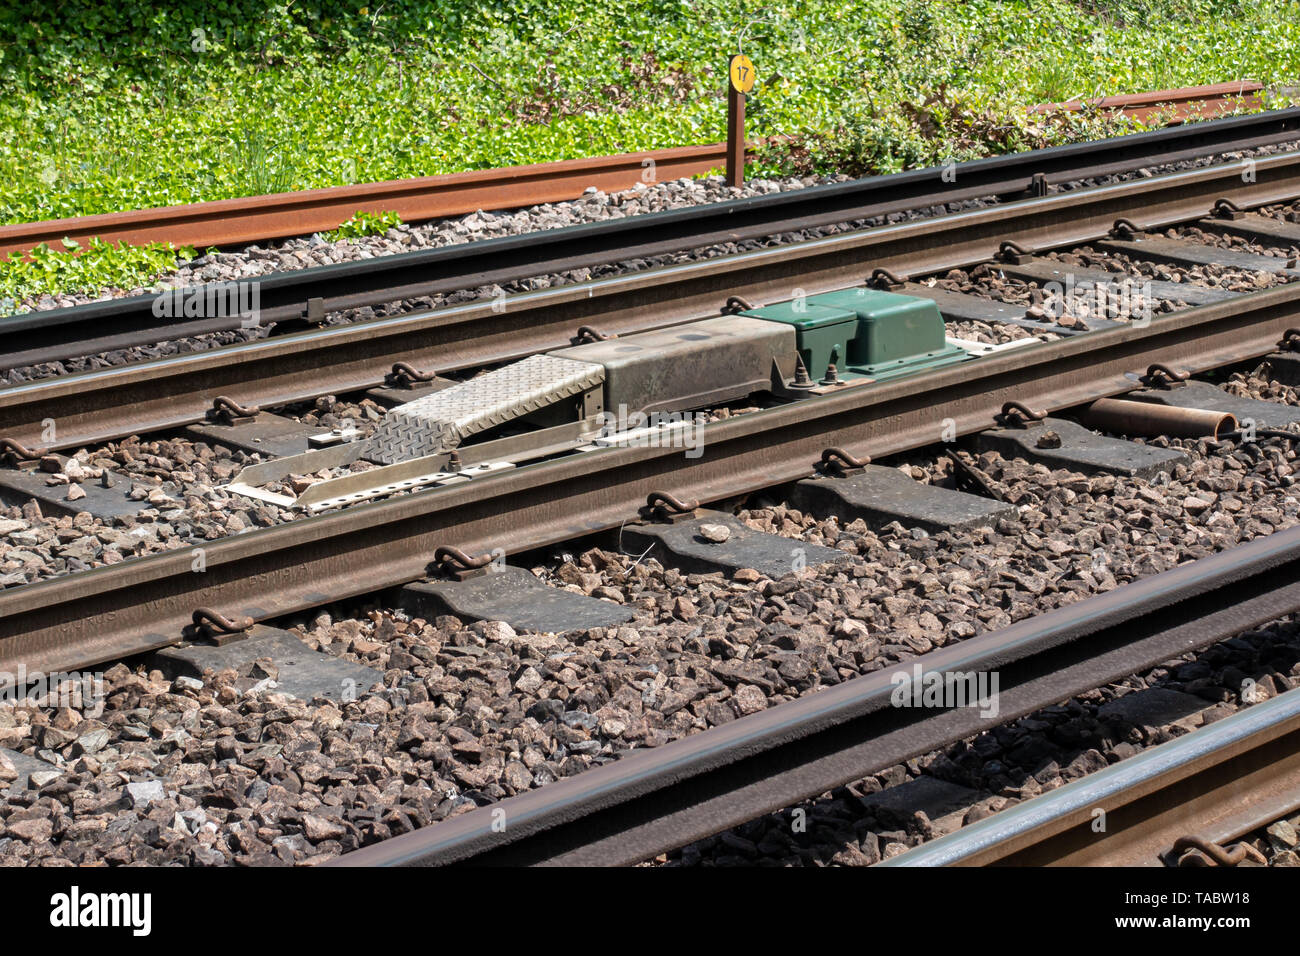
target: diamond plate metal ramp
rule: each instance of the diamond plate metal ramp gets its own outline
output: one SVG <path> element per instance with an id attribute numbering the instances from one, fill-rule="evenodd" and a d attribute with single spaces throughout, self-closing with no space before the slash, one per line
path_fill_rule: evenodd
<path id="1" fill-rule="evenodd" d="M 447 613 L 474 620 L 503 621 L 516 630 L 555 633 L 624 624 L 634 618 L 631 610 L 612 602 L 550 587 L 525 568 L 507 567 L 458 581 L 439 581 L 410 584 L 402 589 L 398 604 L 409 613 L 429 619 Z"/>
<path id="2" fill-rule="evenodd" d="M 1282 428 L 1300 421 L 1300 408 L 1279 403 L 1233 396 L 1211 384 L 1202 382 L 1188 382 L 1182 385 L 1166 389 L 1148 389 L 1126 394 L 1124 398 L 1174 407 L 1199 408 L 1233 415 L 1238 421 L 1253 420 L 1257 427 L 1268 428 Z"/>
<path id="3" fill-rule="evenodd" d="M 895 468 L 867 464 L 862 473 L 844 477 L 828 477 L 807 479 L 797 482 L 791 496 L 791 505 L 800 510 L 822 515 L 833 514 L 849 520 L 861 518 L 871 527 L 879 528 L 896 521 L 907 527 L 918 527 L 931 533 L 949 530 L 993 525 L 1000 518 L 1012 518 L 1017 514 L 1014 506 L 961 491 L 928 485 L 908 477 Z"/>
<path id="4" fill-rule="evenodd" d="M 1046 418 L 1041 423 L 1025 428 L 1011 427 L 995 428 L 969 437 L 965 442 L 977 452 L 996 451 L 1005 458 L 1020 458 L 1056 469 L 1065 469 L 1086 474 L 1107 473 L 1132 477 L 1149 477 L 1161 471 L 1170 471 L 1176 464 L 1189 464 L 1188 457 L 1180 452 L 1099 435 L 1079 424 L 1062 419 Z M 1059 438 L 1058 446 L 1049 437 L 1054 432 Z"/>
<path id="5" fill-rule="evenodd" d="M 537 355 L 389 410 L 368 442 L 364 457 L 381 464 L 390 464 L 434 454 L 457 446 L 466 437 L 511 420 L 516 419 L 603 384 L 606 372 L 601 365 L 546 355 Z"/>
<path id="6" fill-rule="evenodd" d="M 624 552 L 639 553 L 651 547 L 648 556 L 689 573 L 719 571 L 733 573 L 742 569 L 751 569 L 776 580 L 800 567 L 849 560 L 850 555 L 837 550 L 750 529 L 730 515 L 711 511 L 697 511 L 695 518 L 664 523 L 648 523 L 625 526 L 621 532 L 621 544 Z M 714 542 L 700 534 L 703 525 L 722 525 L 729 531 L 726 541 Z"/>
<path id="7" fill-rule="evenodd" d="M 358 697 L 383 680 L 382 672 L 309 649 L 302 641 L 287 631 L 259 625 L 250 629 L 247 638 L 216 646 L 200 644 L 162 649 L 153 655 L 152 662 L 171 678 L 182 676 L 200 677 L 205 670 L 239 669 L 261 659 L 269 658 L 278 672 L 271 690 L 308 700 L 319 695 L 337 701 Z"/>

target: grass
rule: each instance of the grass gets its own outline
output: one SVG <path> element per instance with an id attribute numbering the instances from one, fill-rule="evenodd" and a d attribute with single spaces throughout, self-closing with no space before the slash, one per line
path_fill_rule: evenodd
<path id="1" fill-rule="evenodd" d="M 1250 77 L 1270 84 L 1300 73 L 1300 4 L 1278 0 L 1130 0 L 1084 3 L 1061 0 L 903 0 L 800 0 L 764 8 L 714 0 L 458 0 L 320 3 L 272 0 L 188 0 L 160 6 L 137 0 L 66 0 L 61 5 L 0 12 L 0 222 L 10 223 L 713 141 L 724 137 L 724 58 L 740 44 L 758 67 L 759 81 L 748 102 L 750 136 L 776 138 L 751 174 L 827 171 L 885 172 L 1092 137 L 1116 129 L 1097 117 L 1051 123 L 1027 117 L 1026 104 Z"/>

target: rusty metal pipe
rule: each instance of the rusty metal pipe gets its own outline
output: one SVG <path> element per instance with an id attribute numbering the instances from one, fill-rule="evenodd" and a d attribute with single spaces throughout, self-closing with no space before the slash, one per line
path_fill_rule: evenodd
<path id="1" fill-rule="evenodd" d="M 1233 415 L 1209 410 L 1166 406 L 1147 402 L 1108 398 L 1092 403 L 1083 416 L 1084 423 L 1093 428 L 1129 435 L 1152 437 L 1162 436 L 1188 438 L 1215 437 L 1237 429 L 1237 420 Z"/>

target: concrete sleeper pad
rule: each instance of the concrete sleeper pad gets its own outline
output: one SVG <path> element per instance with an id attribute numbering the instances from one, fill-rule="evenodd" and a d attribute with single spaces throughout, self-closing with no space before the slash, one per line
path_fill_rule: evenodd
<path id="1" fill-rule="evenodd" d="M 1019 305 L 1014 305 L 973 295 L 928 287 L 920 284 L 909 283 L 903 289 L 904 293 L 933 301 L 938 307 L 945 322 L 968 321 L 1014 325 L 1038 331 L 1051 331 L 1069 335 L 1069 330 L 1047 321 L 1034 320 L 1025 318 L 1026 307 Z"/>
<path id="2" fill-rule="evenodd" d="M 1131 477 L 1147 478 L 1161 471 L 1170 471 L 1176 465 L 1189 463 L 1187 456 L 1181 452 L 1100 435 L 1081 425 L 1065 420 L 1049 418 L 1042 423 L 1028 428 L 998 428 L 984 431 L 965 439 L 965 443 L 977 452 L 995 451 L 1007 459 L 1019 458 L 1055 469 L 1064 469 L 1085 474 L 1107 473 Z M 1054 432 L 1060 437 L 1060 447 L 1040 447 L 1040 439 L 1048 432 Z"/>
<path id="3" fill-rule="evenodd" d="M 1064 336 L 1078 334 L 1083 331 L 1114 327 L 1120 324 L 1112 320 L 1094 316 L 1082 321 L 1083 328 L 1067 328 L 1050 319 L 1031 319 L 1026 317 L 1026 307 L 984 298 L 971 294 L 955 292 L 909 283 L 903 288 L 906 294 L 929 299 L 938 306 L 946 323 L 958 321 L 974 321 L 1012 325 L 1040 332 L 1050 332 Z"/>
<path id="4" fill-rule="evenodd" d="M 995 268 L 1008 277 L 1037 282 L 1044 287 L 1049 283 L 1057 283 L 1061 289 L 1052 291 L 1064 297 L 1096 301 L 1098 285 L 1110 296 L 1128 296 L 1130 300 L 1137 295 L 1149 293 L 1151 297 L 1185 302 L 1190 306 L 1207 304 L 1237 297 L 1241 295 L 1219 287 L 1200 286 L 1190 282 L 1183 283 L 1153 279 L 1138 274 L 1116 273 L 1101 269 L 1088 269 L 1046 260 L 1036 259 L 1024 265 L 1000 264 Z"/>
<path id="5" fill-rule="evenodd" d="M 750 529 L 730 515 L 719 512 L 701 512 L 702 516 L 695 519 L 670 523 L 651 522 L 625 526 L 620 533 L 623 552 L 639 554 L 651 547 L 647 556 L 688 573 L 722 571 L 730 574 L 743 569 L 752 569 L 775 580 L 803 566 L 811 566 L 850 559 L 846 552 Z M 723 525 L 730 531 L 725 542 L 715 542 L 705 539 L 700 530 L 703 525 Z"/>
<path id="6" fill-rule="evenodd" d="M 1281 384 L 1293 386 L 1300 385 L 1300 352 L 1272 352 L 1263 361 L 1267 365 L 1266 377 Z"/>
<path id="7" fill-rule="evenodd" d="M 1199 228 L 1241 236 L 1257 241 L 1264 245 L 1286 247 L 1300 244 L 1300 226 L 1295 223 L 1253 213 L 1234 219 L 1207 218 L 1195 223 Z"/>
<path id="8" fill-rule="evenodd" d="M 382 672 L 310 649 L 299 639 L 287 631 L 263 626 L 253 626 L 247 638 L 219 646 L 200 644 L 165 649 L 153 654 L 153 664 L 173 679 L 181 676 L 200 677 L 205 670 L 239 669 L 260 659 L 269 658 L 278 672 L 266 689 L 304 699 L 320 696 L 337 701 L 356 698 L 384 679 Z"/>
<path id="9" fill-rule="evenodd" d="M 136 514 L 147 508 L 160 507 L 145 501 L 133 501 L 128 498 L 133 482 L 131 478 L 120 475 L 113 475 L 114 485 L 109 488 L 102 487 L 99 479 L 88 479 L 77 484 L 84 495 L 74 500 L 67 500 L 70 484 L 47 485 L 50 474 L 38 471 L 0 469 L 0 500 L 7 504 L 22 506 L 30 500 L 37 500 L 44 515 L 74 515 L 85 510 L 96 517 L 108 519 L 129 514 Z M 183 503 L 177 500 L 176 507 Z"/>
<path id="10" fill-rule="evenodd" d="M 1199 721 L 1188 722 L 1189 718 L 1195 717 L 1213 706 L 1210 702 L 1187 693 L 1161 688 L 1148 688 L 1126 694 L 1103 705 L 1097 712 L 1098 718 L 1144 727 L 1158 728 L 1181 722 L 1190 730 L 1198 725 Z"/>
<path id="11" fill-rule="evenodd" d="M 1293 423 L 1300 422 L 1300 408 L 1279 403 L 1234 396 L 1211 384 L 1203 382 L 1188 382 L 1181 386 L 1168 389 L 1148 389 L 1122 396 L 1127 399 L 1146 401 L 1172 407 L 1199 408 L 1234 415 L 1240 423 L 1251 419 L 1258 428 L 1283 428 Z"/>
<path id="12" fill-rule="evenodd" d="M 931 533 L 939 533 L 946 530 L 991 526 L 1000 518 L 1013 518 L 1017 512 L 1014 506 L 968 493 L 921 483 L 893 468 L 869 465 L 862 474 L 841 478 L 817 478 L 798 481 L 791 497 L 792 507 L 820 515 L 833 514 L 849 521 L 860 518 L 873 528 L 881 528 L 896 520 L 906 527 L 918 527 Z"/>
<path id="13" fill-rule="evenodd" d="M 51 771 L 56 772 L 63 772 L 59 768 L 52 764 L 38 758 L 29 756 L 6 748 L 0 748 L 0 752 L 13 764 L 18 773 L 18 778 L 7 785 L 6 790 L 10 792 L 34 789 L 30 787 L 30 776 L 34 773 Z"/>
<path id="14" fill-rule="evenodd" d="M 917 811 L 923 811 L 932 821 L 958 810 L 963 810 L 980 799 L 980 793 L 974 789 L 930 776 L 922 776 L 861 797 L 862 809 L 880 816 L 883 812 L 891 815 L 890 823 L 909 821 Z"/>
<path id="15" fill-rule="evenodd" d="M 507 567 L 498 571 L 491 570 L 463 581 L 439 581 L 411 584 L 402 589 L 398 604 L 409 613 L 429 619 L 448 612 L 467 619 L 503 621 L 516 630 L 555 633 L 599 627 L 610 627 L 629 622 L 634 614 L 622 605 L 548 586 L 525 568 Z"/>
<path id="16" fill-rule="evenodd" d="M 1101 240 L 1092 244 L 1097 251 L 1124 254 L 1140 260 L 1169 263 L 1181 266 L 1210 265 L 1270 273 L 1300 275 L 1300 270 L 1287 267 L 1288 258 L 1268 256 L 1184 240 L 1152 237 L 1138 240 Z"/>
<path id="17" fill-rule="evenodd" d="M 187 426 L 183 433 L 189 437 L 213 445 L 221 445 L 237 450 L 277 457 L 286 457 L 303 453 L 310 449 L 310 437 L 329 430 L 318 426 L 306 426 L 292 419 L 263 412 L 251 420 L 230 425 L 206 422 Z"/>
<path id="18" fill-rule="evenodd" d="M 390 386 L 386 385 L 366 390 L 365 395 L 386 408 L 392 408 L 424 397 L 438 391 L 453 387 L 459 383 L 453 380 L 436 376 L 429 381 L 416 383 L 410 387 Z"/>

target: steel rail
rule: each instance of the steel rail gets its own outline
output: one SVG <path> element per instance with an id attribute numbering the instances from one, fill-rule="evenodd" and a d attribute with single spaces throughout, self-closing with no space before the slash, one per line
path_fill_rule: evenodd
<path id="1" fill-rule="evenodd" d="M 0 390 L 0 435 L 29 447 L 66 448 L 199 421 L 218 394 L 264 408 L 378 385 L 396 361 L 439 372 L 494 363 L 569 344 L 581 324 L 620 334 L 715 315 L 729 296 L 740 295 L 757 304 L 858 285 L 875 267 L 913 276 L 991 260 L 1007 238 L 1030 250 L 1072 245 L 1102 238 L 1122 216 L 1144 227 L 1159 228 L 1205 216 L 1217 200 L 1229 196 L 1242 209 L 1300 196 L 1300 154 L 1255 160 L 1245 177 L 1241 166 L 1230 164 L 1061 194 L 927 220 L 872 229 L 517 296 L 503 303 L 482 303 L 287 336 L 215 350 L 33 382 Z M 55 440 L 47 440 L 49 419 L 55 423 Z"/>
<path id="2" fill-rule="evenodd" d="M 360 210 L 373 213 L 396 212 L 407 222 L 575 199 L 591 186 L 606 191 L 628 189 L 652 175 L 655 182 L 704 174 L 724 166 L 726 143 L 715 143 L 315 189 L 5 225 L 0 225 L 0 256 L 69 238 L 84 244 L 92 238 L 135 245 L 160 241 L 200 248 L 235 245 L 304 235 L 334 228 Z M 1176 104 L 1202 107 L 1192 114 L 1206 119 L 1242 105 L 1259 106 L 1260 83 L 1242 82 L 1116 96 L 1086 102 L 1086 107 L 1143 118 L 1153 107 Z M 1032 106 L 1031 113 L 1083 110 L 1084 100 Z"/>
<path id="3" fill-rule="evenodd" d="M 1300 608 L 1300 528 L 1293 528 L 852 680 L 762 712 L 617 761 L 349 854 L 334 862 L 341 865 L 427 865 L 468 862 L 499 865 L 614 865 L 635 863 L 923 754 Z M 918 664 L 925 673 L 998 675 L 996 715 L 973 707 L 897 707 L 894 692 L 906 681 L 914 681 Z"/>
<path id="4" fill-rule="evenodd" d="M 726 242 L 759 238 L 816 226 L 866 219 L 899 211 L 992 196 L 1013 197 L 1033 189 L 1037 176 L 1045 183 L 1068 182 L 1132 171 L 1137 168 L 1289 141 L 1300 135 L 1300 110 L 1295 108 L 969 162 L 950 169 L 932 168 L 562 229 L 258 277 L 261 322 L 296 319 L 306 314 L 313 299 L 324 313 L 485 286 L 607 263 L 649 257 Z M 240 328 L 243 317 L 175 322 L 154 316 L 155 295 L 146 295 L 0 319 L 0 353 L 7 368 L 161 341 L 184 334 Z"/>
<path id="5" fill-rule="evenodd" d="M 1181 366 L 1194 372 L 1266 355 L 1300 314 L 1300 283 L 1157 318 L 1144 328 L 1125 327 L 1038 345 L 909 378 L 853 389 L 703 425 L 701 457 L 687 459 L 672 448 L 610 448 L 529 465 L 489 477 L 204 543 L 204 572 L 191 571 L 191 550 L 173 551 L 0 592 L 0 670 L 74 669 L 173 643 L 197 607 L 214 607 L 227 615 L 267 619 L 423 577 L 436 547 L 451 545 L 476 554 L 504 545 L 514 553 L 617 527 L 632 517 L 650 492 L 665 491 L 706 502 L 742 495 L 810 475 L 824 448 L 837 446 L 853 455 L 878 457 L 934 444 L 948 426 L 962 435 L 987 428 L 1008 400 L 1056 411 L 1137 388 L 1137 376 L 1155 361 Z"/>
<path id="6" fill-rule="evenodd" d="M 1170 742 L 1153 747 L 1098 772 L 1010 808 L 884 862 L 884 866 L 1155 866 L 1176 862 L 1168 857 L 1177 839 L 1193 832 L 1214 843 L 1232 840 L 1300 807 L 1300 690 L 1292 690 Z M 1096 827 L 1098 809 L 1105 813 L 1101 828 Z"/>
<path id="7" fill-rule="evenodd" d="M 1217 84 L 1068 101 L 1035 105 L 1029 113 L 1038 114 L 1061 112 L 1119 112 L 1145 123 L 1153 119 L 1165 119 L 1175 122 L 1218 115 L 1242 108 L 1255 109 L 1263 104 L 1264 85 L 1248 79 Z"/>
<path id="8" fill-rule="evenodd" d="M 288 192 L 0 226 L 0 254 L 29 251 L 40 243 L 54 243 L 66 237 L 84 244 L 93 236 L 112 243 L 168 242 L 200 248 L 236 245 L 304 235 L 335 228 L 361 210 L 373 213 L 396 212 L 407 222 L 576 199 L 590 186 L 611 192 L 631 188 L 650 172 L 661 181 L 704 174 L 725 164 L 725 142 L 421 177 Z"/>

